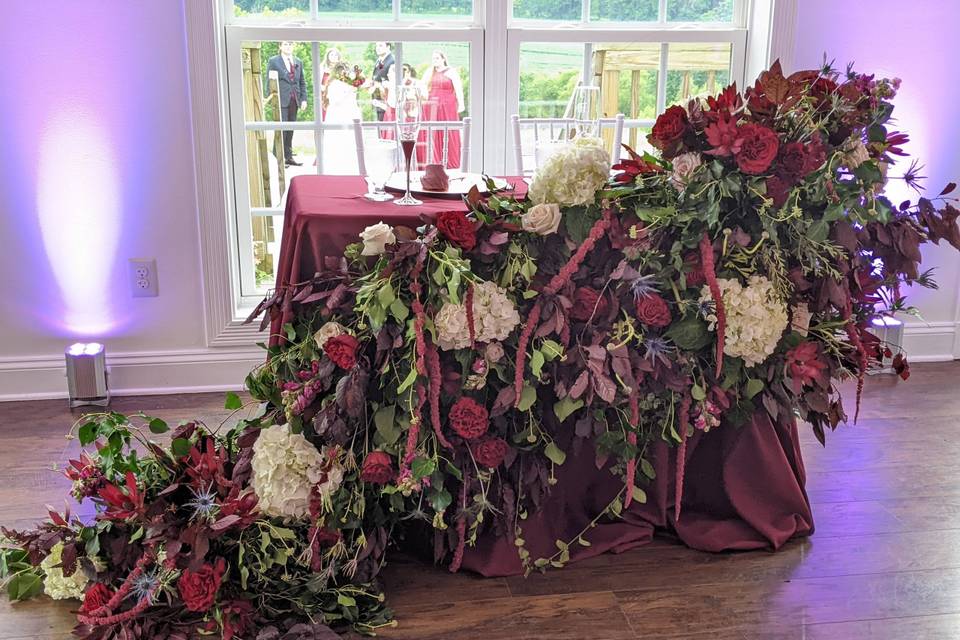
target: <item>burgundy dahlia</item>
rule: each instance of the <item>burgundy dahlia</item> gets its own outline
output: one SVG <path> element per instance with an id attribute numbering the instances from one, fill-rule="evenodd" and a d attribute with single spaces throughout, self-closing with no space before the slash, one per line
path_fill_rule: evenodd
<path id="1" fill-rule="evenodd" d="M 471 398 L 462 396 L 451 408 L 448 416 L 450 425 L 452 430 L 466 440 L 471 440 L 481 437 L 487 432 L 489 423 L 489 415 L 486 408 Z"/>
<path id="2" fill-rule="evenodd" d="M 507 442 L 501 438 L 497 437 L 491 437 L 472 443 L 470 447 L 474 457 L 478 464 L 492 468 L 498 467 L 503 461 L 509 449 Z"/>

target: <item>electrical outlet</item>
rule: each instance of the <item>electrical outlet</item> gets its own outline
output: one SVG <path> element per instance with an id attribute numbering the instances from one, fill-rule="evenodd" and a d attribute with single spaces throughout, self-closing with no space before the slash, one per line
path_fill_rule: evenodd
<path id="1" fill-rule="evenodd" d="M 158 284 L 156 264 L 156 259 L 132 259 L 129 260 L 129 272 L 131 288 L 133 297 L 154 297 L 158 296 Z"/>

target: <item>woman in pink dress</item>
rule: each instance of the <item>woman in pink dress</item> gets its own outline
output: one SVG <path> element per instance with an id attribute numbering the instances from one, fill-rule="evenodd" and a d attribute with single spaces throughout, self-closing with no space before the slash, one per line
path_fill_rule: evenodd
<path id="1" fill-rule="evenodd" d="M 432 66 L 427 70 L 424 80 L 428 98 L 425 104 L 424 119 L 432 121 L 459 121 L 464 108 L 463 88 L 458 70 L 450 67 L 445 54 L 439 50 L 434 50 L 432 58 Z M 445 135 L 443 131 L 435 130 L 432 137 L 432 162 L 443 164 L 447 168 L 460 168 L 461 147 L 460 132 L 456 130 L 449 130 Z M 446 136 L 446 153 L 444 153 L 444 140 Z"/>

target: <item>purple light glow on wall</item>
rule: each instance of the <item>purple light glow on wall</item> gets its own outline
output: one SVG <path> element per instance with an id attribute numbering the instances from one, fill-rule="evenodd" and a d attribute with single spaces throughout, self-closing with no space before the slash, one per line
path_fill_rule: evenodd
<path id="1" fill-rule="evenodd" d="M 111 271 L 115 262 L 122 220 L 115 158 L 106 132 L 97 114 L 71 107 L 58 111 L 52 111 L 39 143 L 36 194 L 38 221 L 46 256 L 59 289 L 63 306 L 63 324 L 74 335 L 103 335 L 115 327 L 114 314 L 111 309 Z"/>

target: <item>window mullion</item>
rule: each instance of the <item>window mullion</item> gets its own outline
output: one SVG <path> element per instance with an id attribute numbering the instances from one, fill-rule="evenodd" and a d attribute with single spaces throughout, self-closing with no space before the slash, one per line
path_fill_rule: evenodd
<path id="1" fill-rule="evenodd" d="M 590 18 L 591 8 L 591 0 L 582 0 L 581 22 L 585 24 L 589 22 Z"/>
<path id="2" fill-rule="evenodd" d="M 310 0 L 310 15 L 312 21 L 317 21 L 319 18 L 319 0 Z"/>
<path id="3" fill-rule="evenodd" d="M 401 16 L 401 0 L 392 0 L 392 13 L 394 21 L 399 21 Z"/>
<path id="4" fill-rule="evenodd" d="M 657 84 L 657 91 L 656 114 L 662 113 L 666 107 L 666 93 L 668 65 L 668 55 L 669 43 L 661 43 L 660 53 L 659 70 Z"/>
<path id="5" fill-rule="evenodd" d="M 667 0 L 659 0 L 658 5 L 658 22 L 661 24 L 665 24 L 667 20 Z"/>

